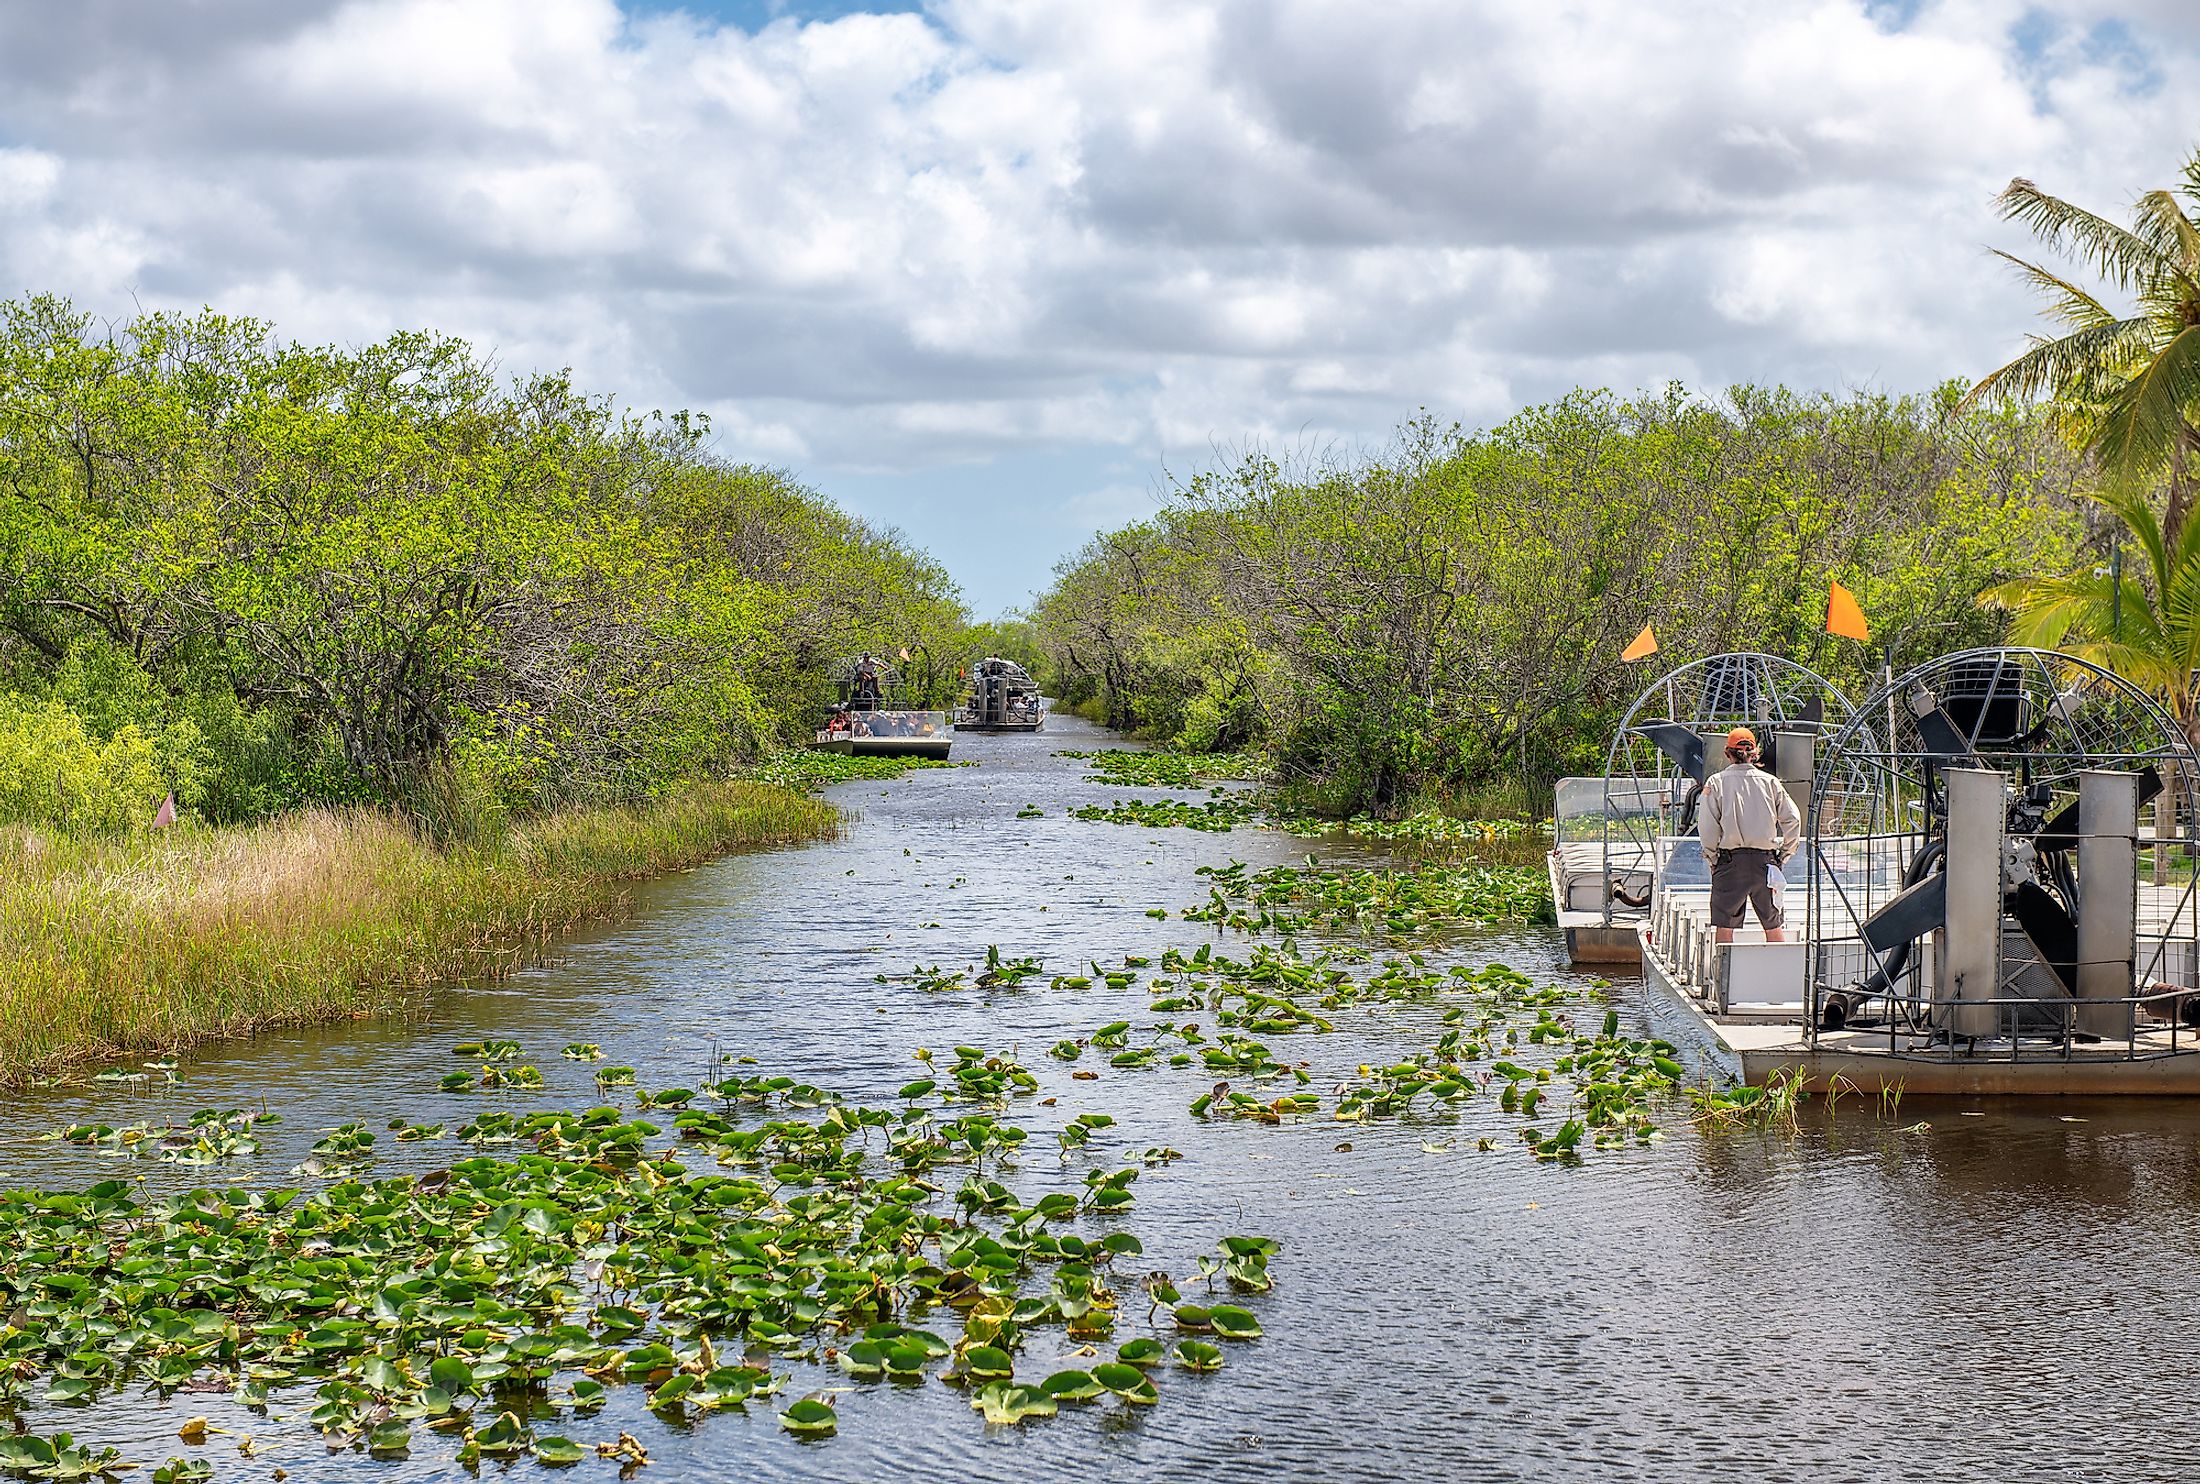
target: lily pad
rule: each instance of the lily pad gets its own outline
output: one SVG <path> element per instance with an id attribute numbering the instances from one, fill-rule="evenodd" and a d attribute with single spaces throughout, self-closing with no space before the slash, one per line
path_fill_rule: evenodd
<path id="1" fill-rule="evenodd" d="M 837 1413 L 830 1404 L 812 1397 L 805 1397 L 793 1403 L 778 1415 L 780 1423 L 787 1431 L 802 1436 L 830 1436 L 837 1430 Z"/>

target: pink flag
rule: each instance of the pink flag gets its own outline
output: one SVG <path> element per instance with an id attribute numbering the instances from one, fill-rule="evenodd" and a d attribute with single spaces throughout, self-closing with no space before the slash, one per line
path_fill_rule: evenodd
<path id="1" fill-rule="evenodd" d="M 157 829 L 171 826 L 176 822 L 177 813 L 174 795 L 170 791 L 160 806 L 152 823 L 152 828 Z"/>

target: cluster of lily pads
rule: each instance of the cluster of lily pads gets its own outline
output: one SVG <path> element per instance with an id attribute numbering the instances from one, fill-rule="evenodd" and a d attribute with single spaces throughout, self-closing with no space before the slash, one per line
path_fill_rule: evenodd
<path id="1" fill-rule="evenodd" d="M 1311 855 L 1303 865 L 1273 867 L 1255 872 L 1243 862 L 1198 868 L 1211 881 L 1209 902 L 1180 913 L 1186 920 L 1207 921 L 1249 933 L 1350 932 L 1406 936 L 1434 929 L 1552 920 L 1548 887 L 1540 873 L 1523 868 L 1499 866 L 1423 867 L 1417 870 L 1325 868 Z"/>
<path id="2" fill-rule="evenodd" d="M 1260 754 L 1251 752 L 1195 754 L 1164 750 L 1109 749 L 1093 751 L 1058 751 L 1055 756 L 1079 760 L 1087 765 L 1087 781 L 1127 786 L 1192 788 L 1218 781 L 1254 781 L 1266 776 L 1266 763 Z"/>
<path id="3" fill-rule="evenodd" d="M 1208 799 L 1192 802 L 1169 799 L 1147 800 L 1115 800 L 1107 805 L 1085 805 L 1070 811 L 1074 818 L 1085 821 L 1163 828 L 1178 827 L 1219 834 L 1258 820 L 1263 813 L 1258 802 L 1247 795 L 1216 789 Z"/>
<path id="4" fill-rule="evenodd" d="M 912 769 L 978 766 L 975 760 L 952 760 L 933 758 L 860 756 L 814 749 L 791 749 L 741 771 L 744 778 L 801 791 L 808 791 L 847 781 L 881 781 L 893 779 Z"/>
<path id="5" fill-rule="evenodd" d="M 1039 1083 L 1012 1055 L 962 1046 L 918 1055 L 931 1074 L 901 1088 L 896 1106 L 861 1106 L 794 1078 L 746 1072 L 730 1054 L 703 1087 L 636 1094 L 664 1123 L 613 1107 L 486 1112 L 458 1129 L 393 1121 L 400 1142 L 455 1138 L 471 1151 L 442 1169 L 370 1179 L 376 1137 L 359 1123 L 331 1130 L 297 1171 L 319 1183 L 155 1194 L 118 1179 L 73 1192 L 0 1193 L 0 1410 L 33 1396 L 64 1404 L 136 1387 L 164 1396 L 217 1384 L 250 1410 L 310 1389 L 309 1418 L 335 1445 L 400 1457 L 427 1431 L 446 1434 L 460 1463 L 523 1455 L 558 1464 L 595 1454 L 632 1466 L 648 1460 L 633 1437 L 574 1442 L 617 1385 L 639 1388 L 651 1412 L 679 1422 L 761 1403 L 787 1385 L 782 1363 L 827 1362 L 855 1380 L 934 1378 L 965 1389 L 986 1421 L 1011 1424 L 1110 1396 L 1131 1407 L 1157 1400 L 1156 1368 L 1218 1369 L 1224 1342 L 1258 1337 L 1258 1319 L 1237 1305 L 1190 1300 L 1161 1272 L 1129 1285 L 1115 1267 L 1144 1249 L 1124 1227 L 1140 1169 L 1178 1157 L 1162 1149 L 1027 1200 L 1006 1185 L 1029 1136 L 1002 1115 Z M 76 1126 L 55 1136 L 114 1152 L 211 1162 L 252 1154 L 251 1129 L 271 1115 L 209 1112 L 175 1128 Z M 0 1466 L 48 1478 L 92 1477 L 124 1465 L 64 1435 L 0 1444 Z M 1247 1294 L 1267 1291 L 1270 1239 L 1229 1236 L 1189 1279 Z M 1089 1346 L 1120 1339 L 1114 1359 L 1026 1380 L 1016 1374 L 1026 1339 L 1052 1327 Z M 838 1425 L 829 1391 L 781 1407 L 787 1430 L 816 1436 Z M 1114 1120 L 1082 1112 L 1058 1139 L 1064 1163 Z M 490 1068 L 515 1062 L 516 1044 L 478 1041 L 456 1049 Z M 202 1460 L 171 1460 L 161 1478 L 203 1478 Z"/>

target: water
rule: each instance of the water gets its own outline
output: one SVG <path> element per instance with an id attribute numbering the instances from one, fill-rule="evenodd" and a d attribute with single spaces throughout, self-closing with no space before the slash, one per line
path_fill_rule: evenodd
<path id="1" fill-rule="evenodd" d="M 1104 1402 L 1018 1429 L 986 1429 L 951 1388 L 857 1385 L 839 1398 L 840 1436 L 806 1444 L 780 1431 L 768 1405 L 679 1427 L 650 1418 L 630 1386 L 597 1418 L 542 1427 L 591 1442 L 631 1429 L 651 1449 L 645 1480 L 1265 1479 L 1810 1477 L 1816 1480 L 2184 1479 L 2196 1463 L 2182 1405 L 2195 1380 L 2195 1114 L 2177 1103 L 1908 1103 L 1894 1125 L 1850 1109 L 1791 1138 L 1694 1135 L 1677 1116 L 1660 1144 L 1556 1169 L 1529 1160 L 1494 1107 L 1376 1126 L 1199 1124 L 1185 1107 L 1209 1080 L 1189 1070 L 1109 1071 L 1080 1083 L 1044 1047 L 1118 1018 L 1143 1024 L 1144 996 L 1103 990 L 924 993 L 874 976 L 980 960 L 987 944 L 1045 956 L 1050 973 L 1197 942 L 1202 926 L 1145 917 L 1203 899 L 1199 864 L 1296 859 L 1306 842 L 1254 829 L 1221 836 L 1075 822 L 1066 809 L 1119 796 L 1052 752 L 1109 740 L 1061 717 L 1044 736 L 958 739 L 981 764 L 835 791 L 859 816 L 839 842 L 731 859 L 645 887 L 633 921 L 572 943 L 554 967 L 437 996 L 418 1019 L 264 1037 L 191 1059 L 175 1091 L 82 1090 L 25 1097 L 0 1117 L 0 1166 L 9 1182 L 71 1187 L 115 1174 L 172 1176 L 34 1139 L 68 1121 L 181 1118 L 197 1108 L 267 1105 L 286 1116 L 247 1177 L 277 1181 L 326 1127 L 354 1120 L 462 1121 L 484 1101 L 435 1092 L 455 1041 L 508 1035 L 547 1076 L 543 1105 L 593 1105 L 592 1069 L 557 1058 L 567 1041 L 594 1041 L 648 1086 L 695 1085 L 716 1047 L 871 1101 L 919 1074 L 915 1046 L 1016 1045 L 1059 1105 L 1012 1110 L 1036 1138 L 1084 1108 L 1116 1114 L 1120 1138 L 1071 1163 L 1066 1179 L 1164 1144 L 1187 1157 L 1141 1176 L 1133 1221 L 1151 1266 L 1183 1274 L 1219 1234 L 1252 1231 L 1282 1238 L 1274 1293 L 1252 1300 L 1267 1332 L 1214 1375 L 1164 1374 L 1161 1405 L 1134 1413 Z M 257 1437 L 249 1463 L 221 1436 L 201 1450 L 226 1478 L 461 1478 L 444 1442 L 422 1434 L 403 1463 L 330 1452 L 304 1423 L 254 1418 L 211 1394 L 164 1405 L 136 1396 L 33 1415 L 34 1426 L 119 1444 L 140 1463 L 191 1452 L 173 1432 L 192 1413 Z M 1428 1010 L 1380 1007 L 1339 1012 L 1337 1036 L 1274 1038 L 1272 1047 L 1312 1060 L 1322 1092 L 1363 1060 L 1417 1049 Z M 1560 976 L 1554 935 L 1540 930 L 1482 938 L 1462 955 Z M 381 1171 L 448 1162 L 453 1145 L 387 1145 Z M 1064 1176 L 1036 1154 L 1010 1180 L 1027 1198 Z M 1018 1372 L 1043 1376 L 1069 1342 L 1041 1335 Z M 274 1409 L 295 1418 L 312 1404 L 298 1391 Z M 790 1395 L 833 1378 L 805 1371 Z"/>

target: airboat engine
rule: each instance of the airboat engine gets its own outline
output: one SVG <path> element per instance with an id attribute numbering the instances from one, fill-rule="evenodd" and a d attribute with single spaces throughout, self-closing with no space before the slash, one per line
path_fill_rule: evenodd
<path id="1" fill-rule="evenodd" d="M 2138 1032 L 2140 962 L 2146 958 L 2139 869 L 2139 812 L 2165 785 L 2158 761 L 2179 759 L 2183 744 L 2158 710 L 2119 679 L 2063 656 L 2001 649 L 1954 657 L 1924 667 L 1867 703 L 1855 726 L 1832 740 L 1838 766 L 1821 772 L 1816 787 L 1848 816 L 1813 822 L 1812 961 L 1821 975 L 1856 949 L 1842 949 L 1837 923 L 1851 919 L 1867 973 L 1838 989 L 1820 987 L 1817 1025 L 1823 1031 L 1885 1023 L 1945 1046 L 1975 1049 L 1978 1043 L 2131 1041 Z M 2150 974 L 2164 972 L 2172 931 L 2158 923 Z M 1863 731 L 1883 705 L 1891 727 L 1883 742 Z"/>

